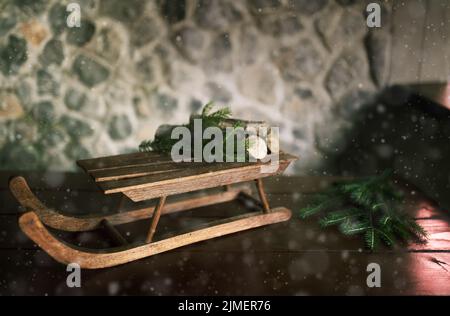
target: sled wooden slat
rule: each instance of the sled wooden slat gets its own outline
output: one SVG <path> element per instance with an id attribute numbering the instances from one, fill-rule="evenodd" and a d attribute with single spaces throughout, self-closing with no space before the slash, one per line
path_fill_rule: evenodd
<path id="1" fill-rule="evenodd" d="M 143 165 L 165 163 L 171 163 L 172 161 L 170 155 L 161 154 L 152 152 L 140 152 L 136 153 L 124 154 L 119 155 L 97 158 L 81 160 L 77 160 L 77 164 L 87 172 L 98 170 L 113 169 L 122 167 Z"/>
<path id="2" fill-rule="evenodd" d="M 152 165 L 130 166 L 112 169 L 107 169 L 95 170 L 88 173 L 94 178 L 96 182 L 111 181 L 144 176 L 159 173 L 172 172 L 183 167 L 179 165 L 178 166 L 171 164 L 154 164 Z"/>
<path id="3" fill-rule="evenodd" d="M 176 170 L 172 172 L 152 174 L 150 175 L 114 181 L 107 181 L 99 183 L 100 188 L 102 188 L 106 194 L 127 191 L 131 189 L 135 189 L 154 186 L 160 183 L 164 184 L 173 182 L 177 182 L 179 183 L 183 181 L 187 178 L 205 176 L 209 177 L 220 172 L 229 172 L 235 170 L 243 171 L 246 170 L 259 170 L 260 166 L 255 164 L 253 165 L 233 165 L 229 164 L 224 166 L 214 165 L 209 166 L 201 164 L 196 168 L 191 168 L 187 167 Z"/>
<path id="4" fill-rule="evenodd" d="M 277 174 L 284 171 L 291 161 L 295 160 L 295 157 L 284 153 L 280 158 L 279 164 L 269 173 L 265 173 L 261 172 L 262 163 L 213 163 L 215 164 L 201 163 L 191 165 L 168 172 L 156 173 L 135 177 L 128 177 L 117 180 L 98 182 L 99 187 L 107 194 L 122 192 L 135 201 L 139 201 L 165 195 L 165 188 L 168 194 L 177 194 L 191 191 L 240 182 L 249 181 Z M 147 195 L 149 191 L 151 195 Z M 183 162 L 178 165 L 183 165 Z"/>
<path id="5" fill-rule="evenodd" d="M 144 184 L 130 187 L 129 189 L 120 188 L 121 191 L 115 191 L 117 192 L 121 192 L 127 196 L 133 201 L 136 202 L 154 198 L 164 195 L 171 195 L 189 192 L 196 190 L 206 189 L 214 187 L 249 181 L 256 179 L 270 176 L 281 173 L 285 170 L 288 165 L 288 162 L 279 164 L 278 170 L 274 173 L 260 173 L 260 166 L 245 167 L 219 171 L 212 173 L 206 173 L 202 175 L 188 176 L 177 181 L 173 180 L 154 182 L 150 184 Z"/>
<path id="6" fill-rule="evenodd" d="M 212 170 L 210 164 L 206 164 L 193 162 L 181 162 L 179 163 L 171 161 L 166 163 L 131 166 L 96 170 L 88 172 L 93 178 L 97 182 L 112 181 L 140 177 L 149 175 L 164 174 L 164 173 L 171 174 L 174 172 L 184 170 L 196 170 L 201 172 L 201 170 L 208 172 Z M 228 169 L 243 166 L 248 164 L 226 163 L 218 163 L 213 167 L 216 169 Z"/>

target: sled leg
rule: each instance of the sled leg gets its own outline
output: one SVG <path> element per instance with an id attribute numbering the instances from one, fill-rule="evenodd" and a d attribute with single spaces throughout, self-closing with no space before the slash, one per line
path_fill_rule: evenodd
<path id="1" fill-rule="evenodd" d="M 160 218 L 161 212 L 164 206 L 166 198 L 166 196 L 162 196 L 159 201 L 157 206 L 153 214 L 150 230 L 149 231 L 146 239 L 146 243 L 151 243 L 151 242 L 156 231 L 156 228 L 158 224 Z"/>
<path id="2" fill-rule="evenodd" d="M 126 240 L 119 232 L 107 219 L 103 219 L 101 222 L 101 224 L 104 229 L 108 234 L 109 236 L 117 245 L 122 246 L 127 245 L 128 243 Z"/>
<path id="3" fill-rule="evenodd" d="M 270 208 L 264 189 L 263 184 L 261 179 L 260 178 L 254 181 L 256 181 L 257 190 L 265 213 L 269 213 L 270 212 Z"/>

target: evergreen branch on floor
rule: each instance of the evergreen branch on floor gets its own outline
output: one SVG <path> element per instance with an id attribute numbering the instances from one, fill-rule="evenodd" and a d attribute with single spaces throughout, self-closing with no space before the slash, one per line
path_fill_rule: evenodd
<path id="1" fill-rule="evenodd" d="M 364 179 L 339 182 L 324 192 L 317 195 L 311 204 L 300 210 L 299 217 L 304 218 L 315 216 L 319 216 L 319 224 L 323 227 L 337 226 L 340 232 L 345 235 L 363 235 L 366 247 L 371 250 L 375 249 L 382 243 L 390 247 L 395 245 L 399 241 L 407 242 L 416 241 L 425 241 L 427 233 L 413 218 L 400 209 L 403 202 L 403 194 L 393 183 L 390 172 L 386 172 L 381 175 Z"/>

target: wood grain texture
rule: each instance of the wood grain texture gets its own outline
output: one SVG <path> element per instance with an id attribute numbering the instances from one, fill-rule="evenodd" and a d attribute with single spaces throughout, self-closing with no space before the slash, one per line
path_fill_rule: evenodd
<path id="1" fill-rule="evenodd" d="M 104 284 L 119 284 L 117 295 L 340 295 L 450 295 L 450 289 L 450 221 L 447 214 L 414 188 L 415 195 L 408 194 L 414 189 L 408 188 L 406 198 L 406 211 L 418 220 L 431 235 L 427 245 L 411 245 L 411 251 L 404 247 L 393 249 L 382 247 L 376 252 L 372 253 L 361 250 L 363 242 L 357 237 L 345 237 L 336 228 L 322 229 L 316 220 L 301 220 L 296 216 L 289 221 L 259 229 L 232 234 L 226 237 L 193 244 L 158 255 L 106 270 L 83 270 L 82 291 L 65 286 L 67 272 L 54 260 L 21 233 L 17 220 L 17 204 L 4 189 L 0 206 L 0 235 L 0 284 L 0 295 L 111 295 L 110 288 Z M 86 176 L 82 174 L 55 174 L 55 178 L 65 180 L 57 185 L 48 185 L 43 179 L 48 173 L 25 173 L 33 190 L 38 187 L 39 198 L 61 210 L 69 198 L 75 207 L 69 211 L 88 209 L 96 210 L 108 200 L 114 201 L 111 211 L 118 202 L 114 196 L 103 196 L 97 191 L 81 192 L 78 200 L 66 192 L 65 188 L 86 189 Z M 271 204 L 285 206 L 295 211 L 308 204 L 312 195 L 340 178 L 303 176 L 265 178 L 264 185 Z M 161 218 L 160 226 L 174 232 L 179 228 L 194 228 L 198 223 L 236 214 L 239 206 L 231 203 L 193 210 L 182 215 L 174 214 Z M 122 225 L 118 228 L 123 235 L 131 231 L 130 240 L 144 240 L 148 227 L 148 220 Z M 380 264 L 382 271 L 382 288 L 370 288 L 366 286 L 367 264 L 372 262 Z M 89 238 L 101 242 L 96 232 L 66 233 L 60 237 L 71 242 Z M 104 248 L 112 245 L 81 243 L 85 247 Z M 0 173 L 0 178 L 7 180 L 11 173 Z M 168 279 L 177 281 L 169 286 L 163 281 Z M 100 203 L 95 205 L 90 202 L 93 198 Z M 3 187 L 8 188 L 5 180 Z"/>
<path id="2" fill-rule="evenodd" d="M 263 184 L 261 179 L 257 179 L 256 182 L 257 189 L 260 200 L 262 204 L 263 208 L 266 213 L 270 211 L 270 207 L 268 202 L 267 197 L 264 190 Z"/>
<path id="3" fill-rule="evenodd" d="M 427 0 L 410 1 L 412 2 L 398 0 L 394 0 L 392 8 L 392 39 L 390 81 L 391 84 L 407 84 L 416 83 L 420 77 L 420 67 L 423 50 L 423 40 L 425 35 Z M 412 16 L 411 12 L 415 13 Z"/>
<path id="4" fill-rule="evenodd" d="M 237 249 L 229 252 L 197 252 L 196 248 L 201 248 L 202 242 L 181 249 L 168 252 L 161 256 L 154 256 L 128 264 L 109 269 L 82 271 L 82 289 L 70 288 L 64 285 L 68 274 L 58 263 L 47 256 L 42 250 L 24 251 L 8 249 L 0 249 L 0 267 L 7 272 L 0 275 L 3 284 L 14 284 L 21 279 L 23 286 L 0 286 L 0 294 L 4 296 L 19 295 L 70 295 L 99 296 L 103 295 L 134 296 L 158 296 L 162 295 L 195 296 L 210 296 L 219 295 L 228 296 L 312 295 L 367 295 L 371 296 L 382 295 L 450 295 L 450 274 L 436 262 L 450 262 L 450 253 L 397 253 L 393 254 L 358 252 L 344 252 L 278 251 L 267 248 L 261 251 L 241 251 Z M 366 268 L 369 262 L 377 262 L 382 268 L 382 286 L 378 288 L 370 288 L 366 286 L 367 273 Z M 116 291 L 112 293 L 108 284 L 118 285 Z M 220 243 L 230 243 L 227 238 L 220 238 Z M 169 286 L 163 280 L 177 280 Z M 33 280 L 31 284 L 23 279 Z M 25 261 L 29 264 L 17 264 Z"/>
<path id="5" fill-rule="evenodd" d="M 170 156 L 153 152 L 136 152 L 138 153 L 123 154 L 111 156 L 96 158 L 82 160 L 78 160 L 77 164 L 87 172 L 98 170 L 102 170 L 113 169 L 123 167 L 127 167 L 152 164 L 165 163 L 171 162 Z"/>
<path id="6" fill-rule="evenodd" d="M 450 9 L 446 0 L 422 0 L 408 1 L 394 0 L 392 8 L 392 43 L 391 58 L 390 81 L 390 85 L 401 84 L 432 83 L 447 82 L 450 66 L 448 57 L 446 53 L 450 44 L 450 40 L 448 32 L 450 28 Z"/>
<path id="7" fill-rule="evenodd" d="M 64 264 L 77 263 L 83 268 L 88 269 L 96 269 L 110 267 L 123 264 L 187 245 L 209 239 L 214 238 L 241 231 L 289 220 L 291 216 L 290 210 L 283 208 L 275 208 L 269 214 L 255 213 L 251 213 L 231 218 L 224 224 L 222 220 L 220 224 L 211 223 L 211 227 L 204 228 L 152 243 L 111 252 L 89 252 L 83 249 L 79 249 L 69 246 L 55 238 L 46 228 L 35 213 L 29 212 L 22 215 L 19 220 L 19 224 L 23 232 L 44 250 L 52 257 L 59 262 Z"/>
<path id="8" fill-rule="evenodd" d="M 152 216 L 152 219 L 150 228 L 146 239 L 146 243 L 151 243 L 153 239 L 154 233 L 155 235 L 156 230 L 161 214 L 161 212 L 164 206 L 166 200 L 166 196 L 162 196 L 159 200 L 158 204 Z"/>
<path id="9" fill-rule="evenodd" d="M 234 182 L 223 183 L 217 182 L 220 174 L 231 172 L 238 173 L 242 172 L 247 173 L 249 177 L 244 180 L 236 180 L 235 182 L 246 181 L 279 173 L 285 169 L 289 163 L 297 159 L 297 157 L 280 151 L 279 157 L 274 155 L 272 161 L 265 163 L 260 161 L 256 162 L 213 163 L 177 162 L 171 161 L 170 156 L 150 155 L 145 155 L 148 153 L 130 154 L 128 161 L 125 155 L 99 158 L 95 159 L 79 161 L 78 164 L 84 168 L 95 180 L 103 191 L 107 194 L 143 189 L 144 188 L 148 189 L 154 186 L 160 186 L 166 184 L 171 185 L 178 182 L 182 187 L 184 181 L 188 182 L 195 178 L 200 178 L 215 177 L 216 186 L 229 184 Z M 273 162 L 278 163 L 282 167 L 278 169 L 274 168 L 273 172 L 267 173 L 257 172 L 262 170 L 261 167 Z M 147 199 L 159 196 L 173 194 L 173 190 L 165 194 L 153 195 Z M 134 192 L 126 195 L 130 197 L 135 196 Z M 133 201 L 139 201 L 134 198 Z M 184 191 L 174 192 L 181 193 Z"/>
<path id="10" fill-rule="evenodd" d="M 118 168 L 112 169 L 100 170 L 96 170 L 89 172 L 96 182 L 111 181 L 138 177 L 150 175 L 160 173 L 164 173 L 176 171 L 188 167 L 183 164 L 174 165 L 173 163 L 167 163 L 165 164 L 158 164 L 137 166 L 125 167 Z"/>
<path id="11" fill-rule="evenodd" d="M 420 83 L 424 84 L 432 82 L 447 82 L 450 72 L 450 65 L 448 62 L 448 50 L 445 49 L 449 47 L 450 39 L 450 19 L 449 21 L 450 11 L 449 2 L 446 0 L 427 0 L 426 5 L 426 19 L 424 29 L 424 34 L 420 70 Z"/>
<path id="12" fill-rule="evenodd" d="M 100 184 L 106 194 L 121 192 L 127 196 L 132 200 L 136 202 L 154 198 L 164 195 L 171 195 L 189 192 L 237 183 L 249 181 L 259 178 L 267 177 L 282 173 L 287 167 L 290 162 L 280 162 L 277 172 L 271 173 L 261 173 L 260 166 L 254 165 L 208 173 L 199 174 L 194 176 L 188 175 L 186 177 L 164 181 L 148 183 L 147 182 L 136 184 L 133 182 L 127 183 L 127 187 L 113 188 L 109 188 Z"/>

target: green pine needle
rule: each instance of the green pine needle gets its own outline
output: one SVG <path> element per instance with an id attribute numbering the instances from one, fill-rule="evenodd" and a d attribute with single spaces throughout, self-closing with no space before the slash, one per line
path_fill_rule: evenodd
<path id="1" fill-rule="evenodd" d="M 390 247 L 394 246 L 398 241 L 408 242 L 415 241 L 425 241 L 427 233 L 413 218 L 399 210 L 403 202 L 403 194 L 396 188 L 391 180 L 391 172 L 386 172 L 379 176 L 359 180 L 339 182 L 325 192 L 318 194 L 311 204 L 300 210 L 299 214 L 302 219 L 314 216 L 319 216 L 319 223 L 322 227 L 337 226 L 340 232 L 345 235 L 363 235 L 365 244 L 368 249 L 374 250 L 382 243 Z"/>
<path id="2" fill-rule="evenodd" d="M 322 227 L 326 227 L 334 225 L 359 216 L 363 215 L 363 212 L 351 208 L 344 210 L 331 212 L 323 216 L 319 221 L 319 222 Z"/>
<path id="3" fill-rule="evenodd" d="M 365 221 L 357 221 L 349 219 L 343 222 L 339 225 L 339 230 L 345 235 L 354 235 L 358 234 L 363 233 L 368 229 L 370 228 L 370 224 Z"/>
<path id="4" fill-rule="evenodd" d="M 366 244 L 369 249 L 374 249 L 379 242 L 378 237 L 376 230 L 372 227 L 370 228 L 368 228 L 365 232 L 365 240 Z"/>

